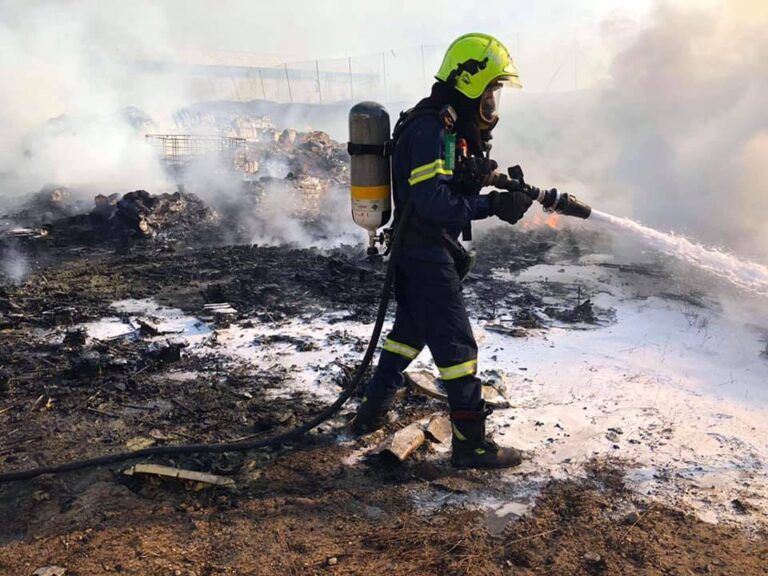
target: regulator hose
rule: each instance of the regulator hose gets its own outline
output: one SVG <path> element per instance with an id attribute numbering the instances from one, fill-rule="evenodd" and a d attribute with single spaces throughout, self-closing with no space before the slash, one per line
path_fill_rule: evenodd
<path id="1" fill-rule="evenodd" d="M 4 483 L 31 479 L 45 474 L 56 474 L 127 461 L 152 456 L 232 452 L 253 450 L 281 444 L 295 440 L 335 415 L 349 399 L 361 383 L 374 355 L 382 330 L 387 310 L 394 278 L 395 266 L 404 234 L 395 233 L 393 239 L 380 299 L 377 315 L 369 342 L 361 363 L 348 384 L 334 402 L 305 423 L 295 428 L 271 437 L 244 441 L 206 444 L 168 445 L 112 454 L 53 465 L 12 472 L 0 473 L 0 483 Z M 410 200 L 405 206 L 396 230 L 402 230 L 407 226 L 412 209 Z"/>

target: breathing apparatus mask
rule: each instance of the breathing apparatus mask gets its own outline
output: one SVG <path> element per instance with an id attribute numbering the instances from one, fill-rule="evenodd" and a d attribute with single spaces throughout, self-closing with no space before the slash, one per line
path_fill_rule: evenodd
<path id="1" fill-rule="evenodd" d="M 487 86 L 480 98 L 479 109 L 479 116 L 481 123 L 481 128 L 486 129 L 492 129 L 498 121 L 498 113 L 500 105 L 502 83 L 494 82 Z"/>
<path id="2" fill-rule="evenodd" d="M 492 132 L 499 120 L 499 112 L 502 84 L 498 82 L 493 82 L 487 86 L 480 98 L 478 110 L 478 124 L 483 150 L 487 155 L 491 148 Z"/>

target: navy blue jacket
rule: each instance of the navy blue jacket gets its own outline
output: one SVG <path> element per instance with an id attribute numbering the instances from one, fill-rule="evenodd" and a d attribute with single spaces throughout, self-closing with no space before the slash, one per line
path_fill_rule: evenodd
<path id="1" fill-rule="evenodd" d="M 426 239 L 444 236 L 456 241 L 464 228 L 473 220 L 484 219 L 490 215 L 490 199 L 488 195 L 466 195 L 461 192 L 458 182 L 454 180 L 453 171 L 446 166 L 444 144 L 444 129 L 437 115 L 423 114 L 410 121 L 398 139 L 393 152 L 393 174 L 396 206 L 401 210 L 409 198 L 413 199 L 413 213 L 408 227 L 413 233 L 406 232 L 403 253 L 415 259 L 451 263 L 453 259 L 449 250 L 434 242 L 415 242 L 411 239 L 416 235 Z"/>

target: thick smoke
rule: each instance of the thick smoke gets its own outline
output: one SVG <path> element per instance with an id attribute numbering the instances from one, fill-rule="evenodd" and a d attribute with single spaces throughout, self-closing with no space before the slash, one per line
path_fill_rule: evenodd
<path id="1" fill-rule="evenodd" d="M 524 166 L 529 180 L 576 192 L 599 208 L 635 218 L 664 230 L 674 230 L 710 244 L 721 245 L 760 260 L 768 261 L 768 199 L 764 184 L 768 177 L 768 57 L 768 37 L 764 32 L 768 19 L 768 8 L 755 2 L 734 1 L 705 11 L 675 9 L 663 3 L 656 9 L 652 23 L 613 58 L 608 81 L 596 90 L 567 94 L 513 96 L 503 101 L 505 117 L 498 136 L 500 155 Z"/>
<path id="2" fill-rule="evenodd" d="M 334 187 L 325 193 L 315 222 L 309 225 L 283 200 L 284 189 L 268 189 L 263 201 L 253 210 L 248 221 L 251 242 L 261 245 L 278 245 L 285 244 L 299 246 L 311 246 L 322 249 L 337 247 L 344 244 L 353 245 L 359 244 L 362 238 L 361 231 L 351 220 L 349 213 L 349 192 L 345 189 Z"/>
<path id="3" fill-rule="evenodd" d="M 145 48 L 156 54 L 163 54 L 164 20 L 150 2 L 141 1 L 107 6 L 92 2 L 17 2 L 0 0 L 0 123 L 4 135 L 0 144 L 0 198 L 35 192 L 44 184 L 52 183 L 107 192 L 163 186 L 166 182 L 155 155 L 143 141 L 143 119 L 131 114 L 131 105 L 153 116 L 162 117 L 185 102 L 184 88 L 178 82 L 158 77 L 150 83 L 137 80 L 135 63 Z"/>
<path id="4" fill-rule="evenodd" d="M 570 93 L 513 93 L 504 95 L 502 124 L 497 128 L 495 155 L 507 164 L 521 163 L 530 182 L 572 191 L 599 207 L 665 230 L 672 229 L 707 243 L 720 245 L 768 261 L 768 198 L 760 184 L 768 175 L 768 66 L 767 10 L 761 2 L 733 0 L 705 8 L 683 9 L 660 3 L 648 25 L 613 19 L 605 23 L 604 32 L 612 61 L 607 79 L 598 88 Z M 207 41 L 206 18 L 214 18 L 219 28 L 232 21 L 247 22 L 249 16 L 266 27 L 258 6 L 245 14 L 246 3 L 237 4 L 237 10 L 224 10 L 197 2 L 179 18 L 172 18 L 186 3 L 139 1 L 111 4 L 82 0 L 65 2 L 0 0 L 0 128 L 0 199 L 34 192 L 49 183 L 74 187 L 86 196 L 141 188 L 158 193 L 170 187 L 152 149 L 143 142 L 144 131 L 173 131 L 175 126 L 163 121 L 196 99 L 182 76 L 143 73 L 141 60 L 178 60 L 181 38 L 190 46 Z M 306 241 L 292 226 L 271 230 L 263 226 L 282 222 L 287 209 L 273 198 L 272 218 L 258 220 L 254 239 Z M 208 176 L 197 185 L 208 199 L 235 195 L 238 186 L 203 166 L 197 171 Z M 456 18 L 439 35 L 443 42 L 459 32 L 457 27 L 495 30 L 487 18 L 471 22 Z M 523 79 L 542 74 L 531 60 L 531 36 L 518 58 Z M 379 41 L 391 46 L 416 44 L 421 40 L 410 30 Z M 312 27 L 314 42 L 322 44 L 318 21 L 285 22 L 283 29 Z M 244 49 L 267 52 L 270 48 L 239 32 Z M 345 108 L 337 105 L 329 125 L 344 126 Z M 334 15 L 337 29 L 363 30 Z M 350 38 L 350 52 L 360 53 L 361 37 Z M 328 224 L 329 232 L 346 228 L 340 217 Z M 492 3 L 502 22 L 508 3 Z M 292 34 L 289 44 L 301 52 L 301 35 Z M 361 18 L 364 8 L 347 13 L 348 22 Z M 514 34 L 506 38 L 514 51 L 517 47 Z M 348 216 L 347 205 L 333 214 Z M 285 125 L 284 118 L 275 118 L 276 125 Z M 344 131 L 332 135 L 343 140 Z"/>
<path id="5" fill-rule="evenodd" d="M 221 158 L 214 156 L 201 156 L 185 170 L 182 181 L 185 191 L 195 194 L 217 210 L 232 227 L 226 241 L 238 243 L 245 242 L 261 245 L 286 245 L 302 247 L 310 246 L 323 249 L 337 247 L 344 244 L 357 245 L 363 237 L 361 230 L 351 221 L 348 190 L 337 185 L 332 186 L 323 192 L 321 200 L 314 209 L 305 203 L 293 180 L 285 179 L 291 169 L 288 162 L 270 158 L 260 166 L 258 174 L 260 182 L 252 188 L 242 181 L 240 175 L 223 165 Z"/>

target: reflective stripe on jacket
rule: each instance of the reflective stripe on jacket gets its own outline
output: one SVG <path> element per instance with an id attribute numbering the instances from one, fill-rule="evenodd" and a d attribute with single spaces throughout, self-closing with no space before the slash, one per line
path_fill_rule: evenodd
<path id="1" fill-rule="evenodd" d="M 490 201 L 487 195 L 465 195 L 454 189 L 453 171 L 447 167 L 452 164 L 445 159 L 444 140 L 444 129 L 437 115 L 425 114 L 415 118 L 406 126 L 393 151 L 393 173 L 397 205 L 403 207 L 408 198 L 413 197 L 414 213 L 409 225 L 412 231 L 406 238 L 419 237 L 423 239 L 436 239 L 445 236 L 456 241 L 462 229 L 471 221 L 488 217 L 490 210 Z M 402 249 L 412 257 L 439 262 L 453 262 L 449 251 L 437 241 L 412 242 L 406 241 Z"/>

